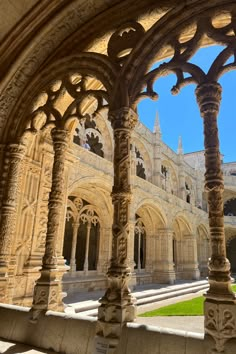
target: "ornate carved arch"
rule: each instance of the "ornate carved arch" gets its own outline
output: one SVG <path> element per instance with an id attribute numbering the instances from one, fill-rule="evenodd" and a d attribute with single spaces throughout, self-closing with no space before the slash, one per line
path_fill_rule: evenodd
<path id="1" fill-rule="evenodd" d="M 88 96 L 93 96 L 97 101 L 98 106 L 97 111 L 109 102 L 113 91 L 117 76 L 117 67 L 104 55 L 96 53 L 80 53 L 80 54 L 64 58 L 60 60 L 36 75 L 34 79 L 24 92 L 20 98 L 12 113 L 5 130 L 4 140 L 9 139 L 8 133 L 10 136 L 10 140 L 14 140 L 17 136 L 21 135 L 26 128 L 34 131 L 52 122 L 37 122 L 40 120 L 45 120 L 45 117 L 35 117 L 37 112 L 42 111 L 40 103 L 43 103 L 43 106 L 50 105 L 50 114 L 54 114 L 52 121 L 66 118 L 61 116 L 59 111 L 51 111 L 56 107 L 51 107 L 52 103 L 60 98 L 63 99 L 67 91 L 73 98 L 78 100 L 80 95 L 82 101 Z M 92 77 L 99 82 L 95 90 L 91 82 L 91 78 L 87 88 L 85 80 Z M 77 118 L 81 118 L 85 115 L 83 115 L 80 107 L 80 112 L 77 112 Z M 71 106 L 71 112 L 73 116 L 72 110 L 76 108 Z M 70 112 L 64 112 L 65 115 Z"/>
<path id="2" fill-rule="evenodd" d="M 191 223 L 187 220 L 186 216 L 181 213 L 177 213 L 175 216 L 174 220 L 173 221 L 173 225 L 176 222 L 181 231 L 181 234 L 185 229 L 185 233 L 188 234 L 192 234 L 193 232 Z M 183 228 L 181 228 L 181 225 L 185 227 Z"/>
<path id="3" fill-rule="evenodd" d="M 177 61 L 180 57 L 186 61 L 204 44 L 216 43 L 228 45 L 233 42 L 227 34 L 234 25 L 229 25 L 229 16 L 227 12 L 233 11 L 233 5 L 231 1 L 218 1 L 213 4 L 203 3 L 199 7 L 196 3 L 185 6 L 183 12 L 183 5 L 176 6 L 157 21 L 145 34 L 140 40 L 138 44 L 133 50 L 123 67 L 122 74 L 129 87 L 130 105 L 134 109 L 138 101 L 142 98 L 149 97 L 155 100 L 159 97 L 154 91 L 152 87 L 153 83 L 158 77 L 167 75 L 170 72 L 176 72 L 178 80 L 175 88 L 179 88 L 179 84 L 182 79 L 180 71 L 175 70 Z M 215 74 L 217 74 L 215 81 L 225 70 L 229 70 L 233 66 L 222 66 L 233 53 L 233 51 L 230 47 L 223 51 L 221 56 L 210 71 L 208 76 L 212 79 Z M 190 72 L 190 77 L 186 82 L 187 84 L 196 80 L 196 74 L 198 77 L 198 83 L 205 81 L 205 73 L 196 67 L 184 64 L 182 67 L 183 72 Z M 173 66 L 165 67 L 165 66 L 149 71 L 154 61 L 173 56 Z M 212 26 L 211 19 L 223 12 L 224 15 L 218 22 L 223 29 Z M 146 92 L 143 89 L 147 86 Z M 204 37 L 206 33 L 208 38 Z"/>
<path id="4" fill-rule="evenodd" d="M 149 151 L 145 143 L 141 142 L 138 138 L 138 136 L 134 136 L 132 140 L 133 141 L 135 146 L 138 150 L 140 153 L 143 160 L 143 164 L 145 171 L 147 181 L 148 180 L 150 180 L 152 173 L 152 164 Z"/>
<path id="5" fill-rule="evenodd" d="M 149 199 L 143 199 L 136 207 L 136 213 L 141 216 L 145 220 L 145 224 L 150 229 L 148 230 L 152 230 L 158 222 L 161 224 L 158 228 L 165 228 L 167 225 L 167 220 L 165 211 L 163 210 L 161 206 L 153 202 L 153 200 Z M 160 220 L 157 220 L 157 216 L 158 218 Z"/>

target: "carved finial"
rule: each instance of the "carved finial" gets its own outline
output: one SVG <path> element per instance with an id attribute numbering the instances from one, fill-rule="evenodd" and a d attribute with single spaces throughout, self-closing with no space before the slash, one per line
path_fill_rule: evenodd
<path id="1" fill-rule="evenodd" d="M 200 164 L 198 156 L 196 156 L 195 162 L 195 166 L 194 167 L 197 172 L 200 168 Z"/>
<path id="2" fill-rule="evenodd" d="M 161 135 L 160 122 L 158 112 L 156 112 L 156 116 L 155 119 L 153 132 L 156 134 L 157 134 Z"/>
<path id="3" fill-rule="evenodd" d="M 177 153 L 182 155 L 183 153 L 182 138 L 183 137 L 179 136 L 178 143 L 178 148 Z"/>

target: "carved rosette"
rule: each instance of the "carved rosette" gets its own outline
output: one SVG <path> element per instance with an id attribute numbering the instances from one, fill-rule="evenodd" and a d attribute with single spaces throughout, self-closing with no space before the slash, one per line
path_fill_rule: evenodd
<path id="1" fill-rule="evenodd" d="M 134 304 L 135 300 L 131 295 L 128 285 L 128 282 L 131 276 L 131 272 L 128 263 L 128 241 L 130 233 L 130 206 L 132 194 L 131 191 L 130 179 L 131 173 L 130 169 L 131 153 L 130 147 L 131 141 L 131 133 L 137 122 L 137 114 L 128 108 L 124 108 L 115 112 L 111 112 L 109 116 L 114 132 L 114 142 L 115 146 L 114 157 L 114 183 L 112 193 L 112 200 L 114 207 L 112 234 L 112 256 L 110 266 L 108 270 L 108 288 L 104 296 L 100 301 L 101 305 L 98 311 L 98 317 L 97 334 L 101 336 L 111 338 L 114 343 L 110 343 L 111 347 L 116 345 L 115 342 L 119 338 L 122 324 L 135 319 L 136 311 Z"/>
<path id="2" fill-rule="evenodd" d="M 205 333 L 210 336 L 214 338 L 215 343 L 215 347 L 212 352 L 219 353 L 223 353 L 225 348 L 225 343 L 229 340 L 236 337 L 236 309 L 235 304 L 225 303 L 220 304 L 212 301 L 205 302 Z"/>
<path id="3" fill-rule="evenodd" d="M 5 188 L 5 193 L 3 198 L 1 219 L 0 232 L 0 248 L 1 252 L 0 257 L 0 275 L 4 277 L 7 271 L 8 264 L 10 256 L 10 249 L 11 247 L 13 234 L 15 229 L 16 221 L 16 213 L 18 197 L 18 191 L 20 190 L 20 186 L 22 169 L 22 161 L 25 155 L 28 146 L 21 144 L 11 144 L 7 146 L 6 155 L 6 159 L 9 165 L 8 172 L 7 184 Z"/>
<path id="4" fill-rule="evenodd" d="M 209 221 L 211 240 L 211 258 L 209 262 L 209 278 L 210 288 L 207 294 L 207 298 L 218 299 L 234 299 L 234 295 L 230 288 L 230 266 L 229 262 L 226 258 L 226 254 L 224 228 L 224 216 L 223 193 L 224 189 L 223 178 L 223 174 L 221 168 L 221 161 L 219 147 L 217 120 L 221 99 L 221 92 L 222 90 L 220 84 L 215 82 L 214 82 L 200 84 L 196 89 L 196 95 L 204 125 L 205 164 L 206 171 L 205 174 L 205 189 L 208 194 L 209 217 Z"/>

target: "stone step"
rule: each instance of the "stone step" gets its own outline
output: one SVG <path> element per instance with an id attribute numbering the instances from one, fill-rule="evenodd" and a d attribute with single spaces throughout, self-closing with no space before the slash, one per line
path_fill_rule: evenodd
<path id="1" fill-rule="evenodd" d="M 166 293 L 160 294 L 155 295 L 146 297 L 145 298 L 137 299 L 137 304 L 140 305 L 151 303 L 164 300 L 170 298 L 191 293 L 193 293 L 208 289 L 208 284 L 206 285 L 202 285 L 189 288 L 181 289 L 174 291 L 170 293 Z"/>
<path id="2" fill-rule="evenodd" d="M 137 300 L 137 306 L 151 303 L 160 301 L 179 296 L 193 293 L 201 291 L 207 290 L 209 285 L 207 281 L 198 281 L 191 283 L 174 285 L 159 289 L 148 289 L 141 291 L 134 291 L 133 294 Z M 100 303 L 96 300 L 90 300 L 88 301 L 83 301 L 71 304 L 67 307 L 66 312 L 74 312 L 89 316 L 97 316 L 97 309 Z"/>
<path id="3" fill-rule="evenodd" d="M 162 294 L 174 292 L 178 290 L 180 290 L 198 287 L 201 286 L 208 286 L 208 282 L 205 280 L 201 281 L 197 281 L 192 283 L 187 283 L 175 285 L 173 285 L 158 289 L 150 289 L 139 291 L 135 291 L 134 294 L 137 299 L 142 298 L 146 298 L 144 297 L 150 296 L 150 297 L 157 294 Z"/>

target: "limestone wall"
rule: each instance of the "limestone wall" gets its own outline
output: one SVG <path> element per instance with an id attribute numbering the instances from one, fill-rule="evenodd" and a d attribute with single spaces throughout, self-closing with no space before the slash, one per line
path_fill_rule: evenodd
<path id="1" fill-rule="evenodd" d="M 99 341 L 96 340 L 95 333 L 96 319 L 85 316 L 74 314 L 68 314 L 49 311 L 40 317 L 36 323 L 30 323 L 30 309 L 28 308 L 11 305 L 0 305 L 0 317 L 5 320 L 0 322 L 0 337 L 3 339 L 35 346 L 44 349 L 66 354 L 94 354 L 101 353 L 108 354 L 107 345 L 107 341 L 105 338 L 101 339 L 103 346 L 103 352 L 99 346 Z M 123 330 L 116 354 L 207 354 L 214 346 L 213 340 L 206 338 L 201 334 L 165 328 L 129 323 Z M 235 354 L 235 342 L 232 340 L 226 344 L 225 353 L 230 354 Z"/>

